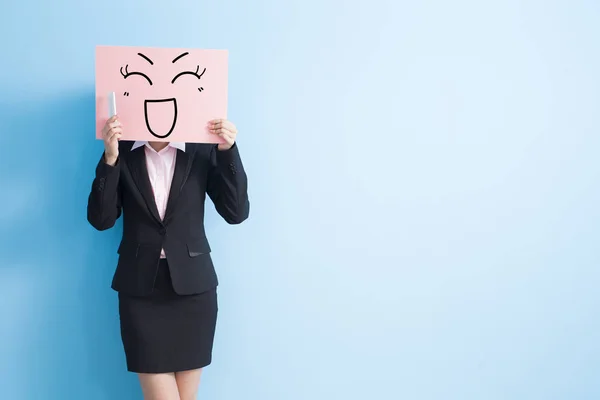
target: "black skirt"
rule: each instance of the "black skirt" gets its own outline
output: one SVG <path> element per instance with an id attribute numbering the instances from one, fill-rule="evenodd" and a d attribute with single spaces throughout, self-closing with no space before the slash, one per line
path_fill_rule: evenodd
<path id="1" fill-rule="evenodd" d="M 190 370 L 204 367 L 210 364 L 212 359 L 212 351 L 218 310 L 216 288 L 200 294 L 180 296 L 174 292 L 167 262 L 161 258 L 152 295 L 147 297 L 133 297 L 119 293 L 119 309 L 122 340 L 125 352 L 128 371 L 139 373 L 164 373 Z"/>

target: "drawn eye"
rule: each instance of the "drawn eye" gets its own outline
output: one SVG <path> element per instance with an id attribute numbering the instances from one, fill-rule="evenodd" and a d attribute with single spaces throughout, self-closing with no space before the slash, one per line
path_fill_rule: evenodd
<path id="1" fill-rule="evenodd" d="M 126 65 L 124 70 L 123 72 L 123 67 L 121 67 L 120 71 L 125 80 L 126 79 L 131 76 L 137 75 L 141 76 L 146 79 L 149 83 L 150 85 L 154 85 L 153 84 L 149 77 L 143 73 L 141 72 L 129 72 L 128 69 L 128 65 Z"/>
<path id="2" fill-rule="evenodd" d="M 191 71 L 185 71 L 178 74 L 173 78 L 172 83 L 172 84 L 180 77 L 184 75 L 192 75 L 196 77 L 197 79 L 201 79 L 201 78 L 206 71 L 206 67 L 199 75 L 199 66 L 197 66 L 197 68 L 195 72 Z"/>

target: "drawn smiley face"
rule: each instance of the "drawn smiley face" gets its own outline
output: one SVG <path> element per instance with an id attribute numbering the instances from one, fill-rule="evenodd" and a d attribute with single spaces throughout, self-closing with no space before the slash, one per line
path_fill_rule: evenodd
<path id="1" fill-rule="evenodd" d="M 186 142 L 193 143 L 221 143 L 223 139 L 211 133 L 208 128 L 209 121 L 219 118 L 227 118 L 228 92 L 228 51 L 211 49 L 145 47 L 134 46 L 96 46 L 95 69 L 96 115 L 96 139 L 102 139 L 102 130 L 106 121 L 110 117 L 112 93 L 116 94 L 115 104 L 119 119 L 124 128 L 122 140 L 129 141 Z"/>
<path id="2" fill-rule="evenodd" d="M 149 99 L 144 99 L 144 116 L 147 130 L 153 136 L 160 139 L 164 139 L 170 136 L 175 129 L 178 117 L 178 109 L 177 100 L 174 96 L 169 98 Z M 134 77 L 138 77 L 145 80 L 149 86 L 153 86 L 154 84 L 151 78 L 145 73 L 141 71 L 129 71 L 129 63 L 120 68 L 120 73 L 124 80 Z M 200 81 L 206 72 L 206 67 L 200 72 L 200 65 L 197 65 L 195 71 L 185 70 L 176 74 L 169 83 L 174 86 L 178 80 L 184 76 L 189 75 Z M 164 120 L 165 115 L 171 115 L 169 119 L 170 123 L 164 124 L 152 124 L 150 120 Z M 142 53 L 137 53 L 138 56 L 145 60 L 151 67 L 155 65 L 154 61 Z M 180 54 L 171 61 L 172 64 L 189 55 L 189 51 Z M 151 118 L 156 113 L 161 113 L 160 118 Z M 203 86 L 196 89 L 200 92 L 204 91 Z M 124 92 L 123 96 L 129 96 L 129 92 Z"/>

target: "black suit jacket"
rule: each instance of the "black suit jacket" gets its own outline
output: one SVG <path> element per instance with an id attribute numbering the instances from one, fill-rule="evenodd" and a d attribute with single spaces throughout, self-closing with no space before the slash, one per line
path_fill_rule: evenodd
<path id="1" fill-rule="evenodd" d="M 175 292 L 182 295 L 202 293 L 217 286 L 218 280 L 210 255 L 211 249 L 204 230 L 204 212 L 206 193 L 211 198 L 219 214 L 230 224 L 242 223 L 249 216 L 249 203 L 247 191 L 247 177 L 242 164 L 237 145 L 226 151 L 219 151 L 215 145 L 186 143 L 185 152 L 177 150 L 174 173 L 164 219 L 159 216 L 147 171 L 144 146 L 131 151 L 134 142 L 122 141 L 119 145 L 119 157 L 116 165 L 112 167 L 105 163 L 103 155 L 96 168 L 96 173 L 88 200 L 87 217 L 91 225 L 101 231 L 113 227 L 117 219 L 123 214 L 123 237 L 118 249 L 119 258 L 111 287 L 116 291 L 135 296 L 148 296 L 152 291 L 162 248 L 164 248 L 169 265 Z"/>

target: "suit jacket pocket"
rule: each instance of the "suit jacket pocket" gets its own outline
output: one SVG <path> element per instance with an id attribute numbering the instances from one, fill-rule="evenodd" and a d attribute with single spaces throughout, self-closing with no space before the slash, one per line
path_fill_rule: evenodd
<path id="1" fill-rule="evenodd" d="M 189 257 L 196 257 L 201 255 L 210 253 L 211 249 L 207 240 L 206 239 L 202 240 L 189 242 L 188 241 L 187 246 Z"/>

